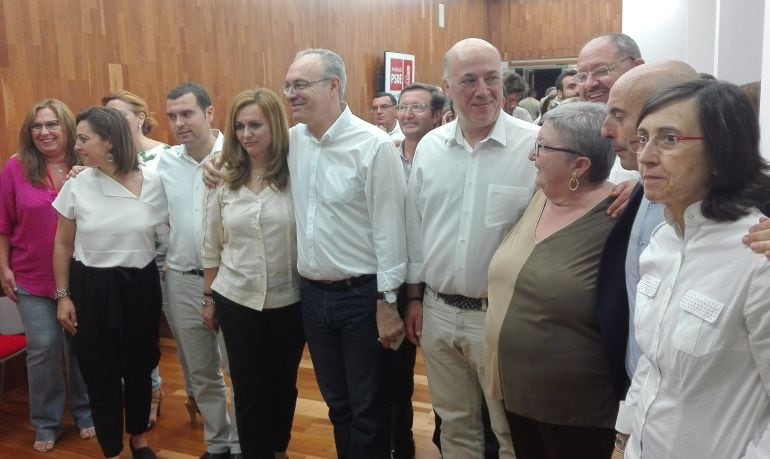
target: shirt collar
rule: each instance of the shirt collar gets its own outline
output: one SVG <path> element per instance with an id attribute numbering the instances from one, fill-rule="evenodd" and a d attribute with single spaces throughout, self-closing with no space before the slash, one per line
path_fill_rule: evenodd
<path id="1" fill-rule="evenodd" d="M 220 130 L 216 129 L 210 129 L 211 134 L 215 137 L 215 141 L 211 149 L 207 155 L 201 160 L 200 165 L 204 162 L 206 158 L 210 157 L 212 154 L 221 152 L 223 148 L 224 137 Z M 179 149 L 179 153 L 180 157 L 192 162 L 199 163 L 189 156 L 186 145 L 181 144 Z"/>
<path id="2" fill-rule="evenodd" d="M 314 142 L 322 144 L 336 138 L 339 133 L 344 132 L 350 123 L 353 115 L 348 106 L 345 102 L 340 102 L 342 112 L 331 126 L 326 131 L 319 140 L 314 138 L 307 125 L 303 125 L 303 133 Z"/>
<path id="3" fill-rule="evenodd" d="M 673 227 L 680 238 L 686 239 L 696 232 L 705 224 L 710 220 L 702 214 L 702 201 L 698 201 L 691 204 L 685 209 L 684 213 L 685 231 L 684 236 L 681 232 L 681 228 L 678 227 L 677 223 L 674 219 L 669 210 L 665 206 L 663 213 L 666 223 Z"/>
<path id="4" fill-rule="evenodd" d="M 506 121 L 505 117 L 509 116 L 501 110 L 492 129 L 486 138 L 479 142 L 479 144 L 492 140 L 502 146 L 506 146 L 506 131 L 505 127 Z M 467 145 L 468 143 L 463 136 L 462 131 L 460 128 L 458 119 L 454 119 L 448 126 L 448 133 L 446 141 L 445 141 L 448 146 L 455 145 Z"/>

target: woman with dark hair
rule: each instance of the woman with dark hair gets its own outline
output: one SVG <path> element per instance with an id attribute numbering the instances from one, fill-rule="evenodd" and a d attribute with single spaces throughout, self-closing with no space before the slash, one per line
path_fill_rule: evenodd
<path id="1" fill-rule="evenodd" d="M 0 178 L 0 280 L 5 295 L 17 304 L 27 339 L 27 373 L 28 377 L 30 421 L 35 431 L 34 450 L 38 452 L 50 452 L 61 432 L 65 404 L 66 388 L 63 367 L 66 360 L 72 416 L 83 440 L 93 438 L 95 434 L 85 385 L 69 342 L 56 319 L 55 287 L 52 263 L 53 246 L 56 227 L 56 212 L 51 206 L 63 184 L 70 169 L 78 163 L 75 151 L 75 120 L 69 108 L 60 100 L 48 99 L 36 103 L 28 113 L 19 134 L 19 151 L 8 160 Z M 62 359 L 65 352 L 69 358 Z"/>
<path id="2" fill-rule="evenodd" d="M 236 418 L 241 448 L 244 456 L 249 458 L 268 459 L 285 457 L 289 442 L 297 396 L 296 380 L 298 368 L 305 342 L 297 270 L 296 233 L 288 170 L 288 128 L 283 103 L 272 91 L 261 88 L 244 91 L 235 97 L 228 114 L 223 152 L 223 184 L 208 194 L 202 258 L 204 270 L 204 296 L 202 300 L 204 321 L 212 330 L 221 327 L 228 355 L 234 392 Z"/>
<path id="3" fill-rule="evenodd" d="M 644 446 L 644 457 L 690 458 L 695 457 L 769 457 L 770 445 L 770 263 L 740 243 L 743 234 L 760 216 L 758 209 L 770 195 L 769 167 L 759 154 L 759 124 L 752 105 L 738 87 L 718 80 L 698 80 L 669 87 L 648 100 L 641 112 L 637 130 L 638 159 L 646 198 L 664 204 L 666 221 L 655 230 L 649 245 L 640 258 L 640 274 L 634 319 L 637 340 L 642 352 L 627 398 L 621 403 L 616 425 L 618 433 L 614 457 L 640 458 Z"/>
<path id="4" fill-rule="evenodd" d="M 485 325 L 485 375 L 488 394 L 503 401 L 517 459 L 599 458 L 610 456 L 614 434 L 612 426 L 618 406 L 597 317 L 595 297 L 597 270 L 604 243 L 615 222 L 607 213 L 613 185 L 607 181 L 615 156 L 610 141 L 601 136 L 601 125 L 607 113 L 604 104 L 577 102 L 559 106 L 544 115 L 544 122 L 530 157 L 537 169 L 536 183 L 539 188 L 520 220 L 499 246 L 489 265 L 489 302 Z"/>
<path id="5" fill-rule="evenodd" d="M 54 249 L 55 296 L 58 301 L 58 318 L 62 326 L 73 335 L 74 349 L 88 389 L 98 441 L 105 457 L 118 457 L 123 447 L 122 434 L 125 414 L 126 431 L 130 434 L 129 445 L 134 458 L 155 458 L 144 435 L 148 427 L 151 396 L 150 373 L 157 365 L 160 356 L 158 331 L 161 305 L 161 294 L 158 270 L 154 260 L 156 227 L 167 223 L 167 202 L 160 180 L 154 172 L 139 166 L 128 123 L 122 113 L 112 108 L 92 107 L 77 115 L 77 141 L 74 147 L 87 169 L 65 184 L 53 204 L 59 214 Z"/>

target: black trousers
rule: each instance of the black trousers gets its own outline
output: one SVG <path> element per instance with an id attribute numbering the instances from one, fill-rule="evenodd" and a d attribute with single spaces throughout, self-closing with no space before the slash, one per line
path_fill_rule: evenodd
<path id="1" fill-rule="evenodd" d="M 390 444 L 393 459 L 411 459 L 415 453 L 415 447 L 412 428 L 413 424 L 413 413 L 412 398 L 414 390 L 414 370 L 416 355 L 416 346 L 409 341 L 406 338 L 398 349 L 390 355 L 389 370 L 386 375 L 387 381 L 386 386 L 389 392 Z M 406 299 L 406 288 L 401 288 L 398 297 L 398 310 L 403 319 L 408 303 Z"/>
<path id="2" fill-rule="evenodd" d="M 92 268 L 73 260 L 70 272 L 70 285 L 71 295 L 76 311 L 78 327 L 73 340 L 73 349 L 78 359 L 79 366 L 87 386 L 97 439 L 104 455 L 108 457 L 119 455 L 123 448 L 123 429 L 125 412 L 125 430 L 130 434 L 141 434 L 147 430 L 151 397 L 151 370 L 157 366 L 160 357 L 159 340 L 159 324 L 162 300 L 159 274 L 154 260 L 143 268 Z"/>
<path id="3" fill-rule="evenodd" d="M 615 430 L 606 428 L 560 425 L 542 422 L 507 411 L 506 412 L 517 459 L 581 459 L 610 458 L 614 447 Z"/>
<path id="4" fill-rule="evenodd" d="M 275 453 L 284 451 L 288 448 L 298 392 L 296 387 L 298 368 L 305 343 L 301 302 L 280 308 L 258 311 L 238 304 L 215 292 L 216 318 L 222 331 L 227 350 L 234 393 L 236 420 L 241 448 L 244 457 L 251 459 L 273 459 Z"/>

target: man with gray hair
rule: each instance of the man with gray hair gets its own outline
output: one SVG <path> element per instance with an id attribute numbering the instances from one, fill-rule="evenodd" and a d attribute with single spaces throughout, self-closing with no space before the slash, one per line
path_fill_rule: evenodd
<path id="1" fill-rule="evenodd" d="M 404 175 L 394 145 L 386 133 L 355 116 L 343 101 L 346 82 L 345 65 L 338 55 L 326 49 L 308 49 L 298 53 L 286 74 L 283 91 L 287 98 L 296 125 L 290 129 L 289 165 L 297 228 L 298 270 L 303 279 L 301 287 L 304 326 L 318 384 L 329 409 L 339 458 L 384 458 L 388 456 L 386 401 L 384 386 L 388 347 L 397 348 L 403 335 L 403 325 L 396 308 L 396 294 L 406 275 L 406 251 L 404 227 Z"/>
<path id="2" fill-rule="evenodd" d="M 578 84 L 578 90 L 581 97 L 590 102 L 607 103 L 610 89 L 618 78 L 624 73 L 634 67 L 644 63 L 638 45 L 630 36 L 620 33 L 607 33 L 595 37 L 586 43 L 579 53 L 577 60 L 577 73 L 574 77 Z"/>
<path id="3" fill-rule="evenodd" d="M 484 328 L 487 300 L 489 262 L 500 242 L 521 216 L 534 190 L 535 169 L 527 157 L 534 146 L 538 130 L 537 126 L 512 117 L 502 111 L 503 91 L 501 60 L 498 50 L 483 39 L 469 38 L 456 43 L 444 56 L 444 90 L 455 106 L 457 119 L 426 134 L 417 147 L 407 193 L 407 239 L 409 258 L 407 281 L 408 312 L 405 318 L 409 340 L 422 347 L 434 409 L 442 419 L 441 436 L 442 455 L 446 459 L 484 457 L 484 438 L 482 424 L 482 400 L 486 399 L 492 428 L 500 444 L 499 457 L 514 458 L 513 446 L 502 400 L 486 396 L 480 383 L 484 376 Z"/>

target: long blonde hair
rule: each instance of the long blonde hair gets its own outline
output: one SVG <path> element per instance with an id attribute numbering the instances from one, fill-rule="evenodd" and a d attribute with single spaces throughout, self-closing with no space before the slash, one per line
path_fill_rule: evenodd
<path id="1" fill-rule="evenodd" d="M 235 97 L 228 112 L 224 143 L 222 155 L 224 167 L 224 182 L 228 184 L 231 190 L 235 190 L 245 184 L 249 178 L 251 166 L 251 159 L 238 140 L 235 131 L 235 120 L 238 112 L 246 106 L 256 104 L 269 121 L 272 137 L 265 178 L 275 189 L 284 190 L 288 183 L 289 173 L 287 160 L 288 150 L 288 125 L 286 113 L 283 104 L 278 96 L 270 90 L 265 88 L 257 88 L 243 91 Z"/>

